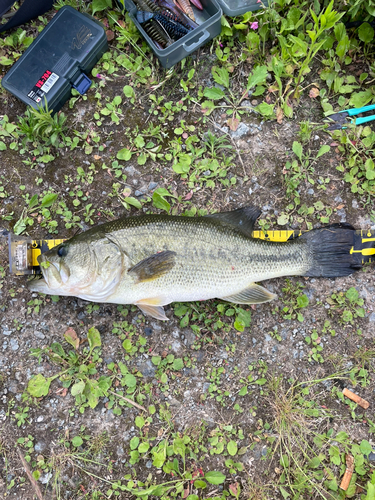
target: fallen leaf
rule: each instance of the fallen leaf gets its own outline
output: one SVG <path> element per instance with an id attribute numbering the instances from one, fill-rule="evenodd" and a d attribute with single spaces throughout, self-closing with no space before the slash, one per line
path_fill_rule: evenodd
<path id="1" fill-rule="evenodd" d="M 229 485 L 230 492 L 231 492 L 233 496 L 237 497 L 238 495 L 238 482 L 234 483 L 233 483 Z"/>
<path id="2" fill-rule="evenodd" d="M 96 160 L 100 160 L 101 158 L 102 157 L 98 155 L 94 155 L 94 159 Z"/>
<path id="3" fill-rule="evenodd" d="M 319 89 L 315 88 L 312 88 L 309 93 L 309 95 L 311 98 L 315 98 L 319 96 L 320 92 Z"/>
<path id="4" fill-rule="evenodd" d="M 64 334 L 64 337 L 66 341 L 76 349 L 78 349 L 79 343 L 79 339 L 74 329 L 70 327 L 69 327 Z"/>
<path id="5" fill-rule="evenodd" d="M 193 193 L 192 189 L 185 197 L 184 200 L 190 200 L 192 197 Z"/>
<path id="6" fill-rule="evenodd" d="M 184 491 L 182 499 L 183 497 L 183 499 L 187 498 L 188 494 L 189 496 L 189 488 L 186 488 Z"/>
<path id="7" fill-rule="evenodd" d="M 183 140 L 184 139 L 187 139 L 188 137 L 188 135 L 185 131 L 182 135 Z"/>
<path id="8" fill-rule="evenodd" d="M 340 204 L 335 208 L 338 209 L 342 209 L 345 205 L 342 203 Z"/>
<path id="9" fill-rule="evenodd" d="M 56 395 L 60 395 L 61 397 L 65 397 L 67 393 L 67 388 L 60 388 L 56 391 Z"/>
<path id="10" fill-rule="evenodd" d="M 111 30 L 107 30 L 106 32 L 107 40 L 110 41 L 114 39 L 115 35 L 113 31 Z"/>
<path id="11" fill-rule="evenodd" d="M 283 119 L 284 114 L 283 111 L 279 105 L 276 112 L 277 123 L 281 124 Z"/>
<path id="12" fill-rule="evenodd" d="M 229 118 L 227 121 L 227 123 L 229 127 L 232 131 L 236 131 L 240 123 L 238 119 L 234 118 Z"/>
<path id="13" fill-rule="evenodd" d="M 123 28 L 125 28 L 125 22 L 122 20 L 118 20 L 117 23 Z"/>

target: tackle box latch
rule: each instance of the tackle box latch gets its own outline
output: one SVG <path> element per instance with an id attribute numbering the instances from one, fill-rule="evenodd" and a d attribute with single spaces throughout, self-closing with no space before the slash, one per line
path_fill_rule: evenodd
<path id="1" fill-rule="evenodd" d="M 87 76 L 86 74 L 82 73 L 81 72 L 78 76 L 72 83 L 73 88 L 77 90 L 81 95 L 85 94 L 90 87 L 92 82 Z"/>

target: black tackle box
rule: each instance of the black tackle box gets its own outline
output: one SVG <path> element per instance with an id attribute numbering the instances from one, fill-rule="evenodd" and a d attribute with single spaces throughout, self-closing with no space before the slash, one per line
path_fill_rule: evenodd
<path id="1" fill-rule="evenodd" d="M 192 6 L 197 22 L 199 26 L 166 48 L 160 49 L 156 46 L 137 20 L 136 15 L 137 9 L 134 3 L 130 0 L 117 0 L 119 5 L 127 10 L 131 19 L 157 57 L 164 68 L 169 68 L 173 66 L 221 33 L 221 21 L 222 11 L 216 0 L 200 0 L 204 10 L 201 11 Z"/>
<path id="2" fill-rule="evenodd" d="M 26 104 L 36 109 L 41 106 L 45 106 L 45 100 L 47 100 L 48 108 L 56 113 L 70 97 L 72 87 L 84 94 L 91 85 L 91 81 L 87 76 L 108 47 L 106 32 L 100 23 L 90 16 L 81 13 L 69 6 L 64 6 L 56 15 L 4 77 L 2 81 L 2 86 Z"/>

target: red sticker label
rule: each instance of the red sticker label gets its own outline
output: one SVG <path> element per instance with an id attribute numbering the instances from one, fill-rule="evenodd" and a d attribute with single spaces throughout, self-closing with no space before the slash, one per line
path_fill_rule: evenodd
<path id="1" fill-rule="evenodd" d="M 51 72 L 50 70 L 46 70 L 43 74 L 38 80 L 35 84 L 32 90 L 28 93 L 28 97 L 33 100 L 37 103 L 41 102 L 41 101 L 45 94 L 49 92 L 49 91 L 57 81 L 60 77 L 55 73 Z"/>

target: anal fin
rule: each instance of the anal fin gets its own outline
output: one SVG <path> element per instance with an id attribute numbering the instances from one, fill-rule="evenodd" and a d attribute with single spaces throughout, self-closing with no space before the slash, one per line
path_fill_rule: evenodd
<path id="1" fill-rule="evenodd" d="M 253 282 L 250 286 L 235 294 L 228 296 L 220 298 L 226 301 L 241 304 L 258 304 L 268 302 L 276 298 L 277 296 L 263 287 L 254 283 Z"/>

